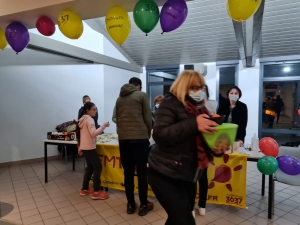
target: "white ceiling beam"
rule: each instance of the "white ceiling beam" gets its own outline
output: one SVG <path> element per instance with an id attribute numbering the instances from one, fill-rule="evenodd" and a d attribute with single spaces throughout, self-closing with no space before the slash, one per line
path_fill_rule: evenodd
<path id="1" fill-rule="evenodd" d="M 33 50 L 36 48 L 42 51 L 51 52 L 54 54 L 56 53 L 60 55 L 63 55 L 96 63 L 108 65 L 114 67 L 139 73 L 144 72 L 142 67 L 107 56 L 97 53 L 81 48 L 61 42 L 35 34 L 30 33 L 30 39 L 29 48 Z"/>
<path id="2" fill-rule="evenodd" d="M 265 0 L 262 0 L 261 4 L 259 8 L 255 14 L 245 22 L 241 23 L 234 21 L 233 20 L 233 25 L 239 50 L 240 58 L 244 67 L 254 67 L 256 62 L 256 60 L 259 56 L 260 45 L 261 39 L 261 30 L 264 10 Z M 244 31 L 243 26 L 245 26 L 245 34 Z"/>
<path id="3" fill-rule="evenodd" d="M 131 63 L 137 66 L 139 65 L 115 42 L 113 41 L 105 29 L 94 19 L 89 19 L 91 20 L 85 20 L 85 23 L 91 27 L 91 28 L 97 32 L 101 33 L 106 39 L 110 41 L 113 46 Z"/>

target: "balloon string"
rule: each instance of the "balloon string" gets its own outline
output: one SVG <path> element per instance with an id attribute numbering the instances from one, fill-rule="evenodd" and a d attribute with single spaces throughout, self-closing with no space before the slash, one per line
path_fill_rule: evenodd
<path id="1" fill-rule="evenodd" d="M 147 32 L 146 35 L 147 36 L 148 36 Z"/>
<path id="2" fill-rule="evenodd" d="M 18 55 L 18 52 L 16 52 L 16 55 Z"/>
<path id="3" fill-rule="evenodd" d="M 163 35 L 164 33 L 165 32 L 160 33 Z"/>

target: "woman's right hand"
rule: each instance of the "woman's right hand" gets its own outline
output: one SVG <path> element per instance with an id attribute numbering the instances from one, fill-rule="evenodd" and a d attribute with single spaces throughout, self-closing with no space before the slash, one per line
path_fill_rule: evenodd
<path id="1" fill-rule="evenodd" d="M 217 128 L 214 127 L 218 126 L 218 124 L 211 120 L 209 120 L 209 116 L 205 114 L 200 114 L 202 115 L 197 116 L 196 121 L 197 121 L 198 129 L 200 132 L 208 134 L 212 134 L 214 132 L 212 131 L 217 131 Z"/>
<path id="2" fill-rule="evenodd" d="M 103 125 L 105 128 L 110 126 L 110 123 L 108 122 L 104 123 Z"/>

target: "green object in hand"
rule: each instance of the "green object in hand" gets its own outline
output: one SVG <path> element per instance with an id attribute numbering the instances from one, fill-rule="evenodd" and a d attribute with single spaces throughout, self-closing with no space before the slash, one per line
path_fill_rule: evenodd
<path id="1" fill-rule="evenodd" d="M 137 4 L 135 6 L 133 13 L 134 20 L 136 24 L 146 35 L 154 29 L 157 24 L 159 20 L 159 9 L 157 4 L 152 0 L 139 0 Z"/>
<path id="2" fill-rule="evenodd" d="M 259 171 L 263 174 L 267 175 L 271 175 L 275 173 L 278 169 L 278 163 L 277 159 L 271 156 L 265 156 L 261 158 L 260 158 L 257 163 L 257 167 Z"/>
<path id="3" fill-rule="evenodd" d="M 227 147 L 232 146 L 235 140 L 238 127 L 238 125 L 230 123 L 223 123 L 223 124 L 216 127 L 218 130 L 219 131 L 214 131 L 213 134 L 208 134 L 202 133 L 203 136 L 208 145 L 211 149 L 215 149 L 222 148 L 225 146 Z"/>

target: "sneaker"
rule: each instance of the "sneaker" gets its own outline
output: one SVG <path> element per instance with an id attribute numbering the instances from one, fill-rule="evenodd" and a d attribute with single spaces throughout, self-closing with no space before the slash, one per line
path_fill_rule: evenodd
<path id="1" fill-rule="evenodd" d="M 127 203 L 127 214 L 131 214 L 135 213 L 136 207 L 136 206 L 135 202 L 131 203 Z"/>
<path id="2" fill-rule="evenodd" d="M 90 189 L 86 190 L 80 190 L 80 196 L 84 196 L 93 194 L 93 191 Z"/>
<path id="3" fill-rule="evenodd" d="M 206 210 L 205 208 L 202 208 L 197 205 L 196 204 L 195 208 L 198 212 L 200 216 L 205 216 Z"/>
<path id="4" fill-rule="evenodd" d="M 195 220 L 195 209 L 194 211 L 193 209 L 192 214 Z"/>
<path id="5" fill-rule="evenodd" d="M 91 197 L 91 198 L 95 200 L 104 200 L 110 197 L 109 196 L 107 193 L 106 193 L 102 191 L 98 191 L 97 195 L 96 193 L 93 193 Z"/>
<path id="6" fill-rule="evenodd" d="M 143 216 L 147 215 L 148 212 L 152 210 L 153 210 L 153 203 L 148 201 L 147 205 L 141 205 L 139 209 L 139 213 L 137 213 L 141 216 Z"/>

